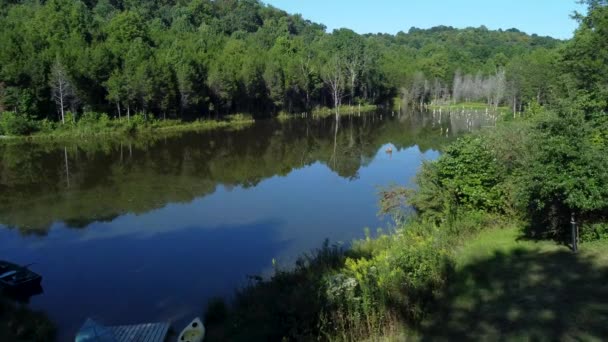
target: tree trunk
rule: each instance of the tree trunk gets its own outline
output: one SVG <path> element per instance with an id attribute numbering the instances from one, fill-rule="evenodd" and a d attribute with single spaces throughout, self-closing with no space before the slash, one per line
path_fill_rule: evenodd
<path id="1" fill-rule="evenodd" d="M 574 253 L 578 253 L 578 241 L 577 230 L 577 226 L 575 218 L 575 213 L 571 211 L 571 231 L 572 245 L 572 249 Z"/>
<path id="2" fill-rule="evenodd" d="M 513 99 L 513 115 L 514 119 L 516 115 L 516 108 L 517 110 L 516 103 L 516 96 L 514 96 Z"/>
<path id="3" fill-rule="evenodd" d="M 64 159 L 66 174 L 66 180 L 67 186 L 69 189 L 70 185 L 70 182 L 69 167 L 67 149 L 68 148 L 64 146 Z"/>
<path id="4" fill-rule="evenodd" d="M 334 99 L 335 117 L 337 123 L 339 120 L 340 113 L 339 112 L 339 107 L 340 103 L 339 98 L 339 92 L 336 87 L 333 92 L 334 94 Z"/>
<path id="5" fill-rule="evenodd" d="M 62 124 L 65 124 L 64 104 L 63 99 L 63 94 L 60 95 L 60 108 L 61 114 Z M 60 92 L 61 93 L 61 89 Z"/>

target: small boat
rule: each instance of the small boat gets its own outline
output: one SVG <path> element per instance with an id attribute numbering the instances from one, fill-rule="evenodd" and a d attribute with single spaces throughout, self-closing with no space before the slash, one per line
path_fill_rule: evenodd
<path id="1" fill-rule="evenodd" d="M 391 154 L 393 151 L 392 147 L 388 147 L 385 151 L 386 153 Z"/>
<path id="2" fill-rule="evenodd" d="M 42 279 L 40 275 L 32 271 L 26 266 L 22 266 L 5 261 L 0 261 L 0 286 L 7 290 L 16 291 L 39 287 Z"/>
<path id="3" fill-rule="evenodd" d="M 201 319 L 197 317 L 190 324 L 184 328 L 178 337 L 177 342 L 199 342 L 203 341 L 205 334 L 205 329 Z"/>

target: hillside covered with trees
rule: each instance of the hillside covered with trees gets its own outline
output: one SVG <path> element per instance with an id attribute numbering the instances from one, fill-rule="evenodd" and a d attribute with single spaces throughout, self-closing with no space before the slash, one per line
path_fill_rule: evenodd
<path id="1" fill-rule="evenodd" d="M 11 112 L 20 117 L 61 122 L 95 112 L 118 118 L 140 113 L 146 117 L 190 119 L 216 117 L 239 112 L 265 117 L 279 112 L 300 113 L 315 107 L 334 107 L 341 104 L 364 104 L 389 105 L 397 95 L 406 105 L 443 101 L 486 101 L 490 104 L 508 103 L 518 110 L 529 101 L 545 102 L 553 95 L 549 80 L 557 49 L 563 42 L 548 37 L 530 36 L 515 29 L 492 31 L 484 27 L 460 29 L 442 26 L 426 30 L 412 28 L 406 33 L 360 35 L 346 28 L 327 33 L 325 27 L 255 0 L 132 1 L 118 0 L 69 0 L 25 1 L 3 0 L 0 5 L 0 111 Z"/>

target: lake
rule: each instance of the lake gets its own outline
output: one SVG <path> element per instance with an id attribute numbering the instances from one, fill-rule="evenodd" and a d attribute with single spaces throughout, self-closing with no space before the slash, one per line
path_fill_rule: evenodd
<path id="1" fill-rule="evenodd" d="M 67 143 L 45 142 L 0 145 L 0 258 L 23 264 L 35 263 L 31 268 L 43 276 L 43 293 L 30 299 L 30 307 L 48 313 L 59 329 L 59 340 L 69 340 L 88 316 L 111 325 L 171 320 L 178 329 L 195 315 L 202 315 L 207 301 L 218 296 L 229 298 L 237 287 L 247 284 L 248 275 L 268 275 L 272 273 L 274 259 L 279 267 L 289 268 L 298 256 L 321 246 L 324 240 L 345 244 L 364 235 L 365 226 L 374 231 L 389 224 L 388 219 L 378 216 L 378 190 L 393 184 L 408 185 L 423 161 L 437 158 L 440 148 L 459 134 L 489 123 L 482 114 L 444 114 L 427 112 L 403 114 L 373 114 L 343 117 L 337 129 L 334 118 L 320 119 L 264 120 L 244 129 L 211 131 L 149 136 L 136 138 L 84 139 Z"/>

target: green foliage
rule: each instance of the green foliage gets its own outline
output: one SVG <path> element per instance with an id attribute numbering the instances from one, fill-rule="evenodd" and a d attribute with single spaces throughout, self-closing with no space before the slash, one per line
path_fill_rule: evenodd
<path id="1" fill-rule="evenodd" d="M 588 97 L 590 111 L 600 111 L 608 109 L 608 53 L 608 7 L 603 1 L 589 1 L 589 11 L 586 16 L 579 16 L 579 26 L 572 40 L 568 42 L 561 57 L 562 68 L 566 75 L 562 84 L 564 92 L 570 96 L 583 96 Z"/>
<path id="2" fill-rule="evenodd" d="M 0 114 L 0 134 L 9 135 L 28 135 L 37 131 L 37 127 L 36 122 L 27 115 L 17 114 L 13 112 L 5 112 Z"/>
<path id="3" fill-rule="evenodd" d="M 576 255 L 571 253 L 567 246 L 550 241 L 529 240 L 521 236 L 521 227 L 517 224 L 503 224 L 500 229 L 491 229 L 484 231 L 461 247 L 456 256 L 456 266 L 451 275 L 449 284 L 442 293 L 441 299 L 428 313 L 428 317 L 420 328 L 421 339 L 435 341 L 493 341 L 500 340 L 513 341 L 550 340 L 602 340 L 608 331 L 604 323 L 608 310 L 608 290 L 605 285 L 608 274 L 608 243 L 602 242 L 585 244 Z"/>
<path id="4" fill-rule="evenodd" d="M 233 123 L 250 123 L 254 121 L 253 117 L 250 115 L 239 113 L 238 114 L 234 114 L 230 115 L 227 116 L 228 121 L 229 121 Z"/>
<path id="5" fill-rule="evenodd" d="M 415 326 L 421 322 L 447 283 L 450 271 L 454 266 L 453 256 L 457 249 L 470 237 L 483 229 L 504 223 L 495 216 L 480 213 L 464 214 L 451 223 L 453 228 L 446 224 L 439 225 L 427 224 L 417 221 L 401 226 L 391 234 L 379 233 L 378 237 L 354 241 L 350 250 L 345 252 L 335 246 L 331 248 L 327 243 L 317 253 L 300 259 L 293 270 L 286 271 L 278 270 L 270 280 L 255 279 L 251 285 L 239 293 L 233 306 L 226 313 L 220 304 L 223 319 L 216 319 L 217 303 L 210 304 L 208 323 L 209 337 L 236 341 L 248 339 L 278 340 L 283 339 L 346 341 L 388 338 L 402 334 L 404 325 Z"/>
<path id="6" fill-rule="evenodd" d="M 608 222 L 600 222 L 598 223 L 585 223 L 580 226 L 579 230 L 580 238 L 582 242 L 589 242 L 599 240 L 608 240 Z"/>
<path id="7" fill-rule="evenodd" d="M 437 163 L 438 175 L 442 186 L 455 198 L 457 206 L 462 206 L 466 209 L 479 209 L 491 211 L 500 211 L 502 203 L 503 191 L 499 186 L 503 179 L 504 172 L 496 162 L 494 150 L 481 136 L 468 136 L 459 140 L 448 148 Z"/>
<path id="8" fill-rule="evenodd" d="M 536 229 L 544 230 L 556 236 L 563 235 L 567 230 L 570 214 L 574 212 L 588 218 L 608 208 L 608 158 L 606 158 L 605 145 L 592 142 L 593 131 L 606 129 L 597 127 L 598 121 L 586 121 L 583 113 L 574 111 L 555 114 L 550 113 L 538 120 L 532 131 L 532 143 L 535 147 L 532 151 L 524 177 L 525 201 L 528 205 Z"/>
<path id="9" fill-rule="evenodd" d="M 434 84 L 442 81 L 444 95 L 449 93 L 449 85 L 456 71 L 494 73 L 497 65 L 507 68 L 513 58 L 530 54 L 536 64 L 521 62 L 521 66 L 534 65 L 530 70 L 539 70 L 534 82 L 521 84 L 526 101 L 539 90 L 544 100 L 548 91 L 540 80 L 548 75 L 552 52 L 560 42 L 546 37 L 529 36 L 517 31 L 492 31 L 481 28 L 456 29 L 449 27 L 438 27 L 427 30 L 413 29 L 408 33 L 368 35 L 360 35 L 346 28 L 327 34 L 323 26 L 264 4 L 259 0 L 221 1 L 160 2 L 128 3 L 94 0 L 83 2 L 58 1 L 32 2 L 7 1 L 0 12 L 0 82 L 3 92 L 1 102 L 4 109 L 33 115 L 38 119 L 58 120 L 57 103 L 79 115 L 85 112 L 105 112 L 114 117 L 123 117 L 132 112 L 144 112 L 152 118 L 173 118 L 198 119 L 245 111 L 260 116 L 283 110 L 290 113 L 310 112 L 314 107 L 333 107 L 331 87 L 321 79 L 330 60 L 339 60 L 341 102 L 353 105 L 362 104 L 382 105 L 397 95 L 399 89 L 423 74 Z M 68 86 L 67 92 L 58 92 L 60 84 Z M 521 80 L 531 79 L 524 69 Z"/>
<path id="10" fill-rule="evenodd" d="M 45 118 L 45 119 L 39 121 L 38 124 L 39 132 L 42 134 L 50 134 L 57 129 L 57 123 L 53 121 L 49 120 Z"/>
<path id="11" fill-rule="evenodd" d="M 544 110 L 542 106 L 537 102 L 530 102 L 526 108 L 524 115 L 529 118 L 533 118 L 538 116 L 544 112 Z"/>
<path id="12" fill-rule="evenodd" d="M 411 205 L 428 217 L 436 219 L 453 216 L 460 210 L 485 210 L 491 212 L 504 212 L 505 190 L 503 186 L 506 170 L 497 161 L 496 150 L 483 135 L 471 135 L 460 139 L 448 147 L 443 155 L 435 163 L 425 163 L 417 177 L 418 191 L 412 193 L 408 200 Z"/>

